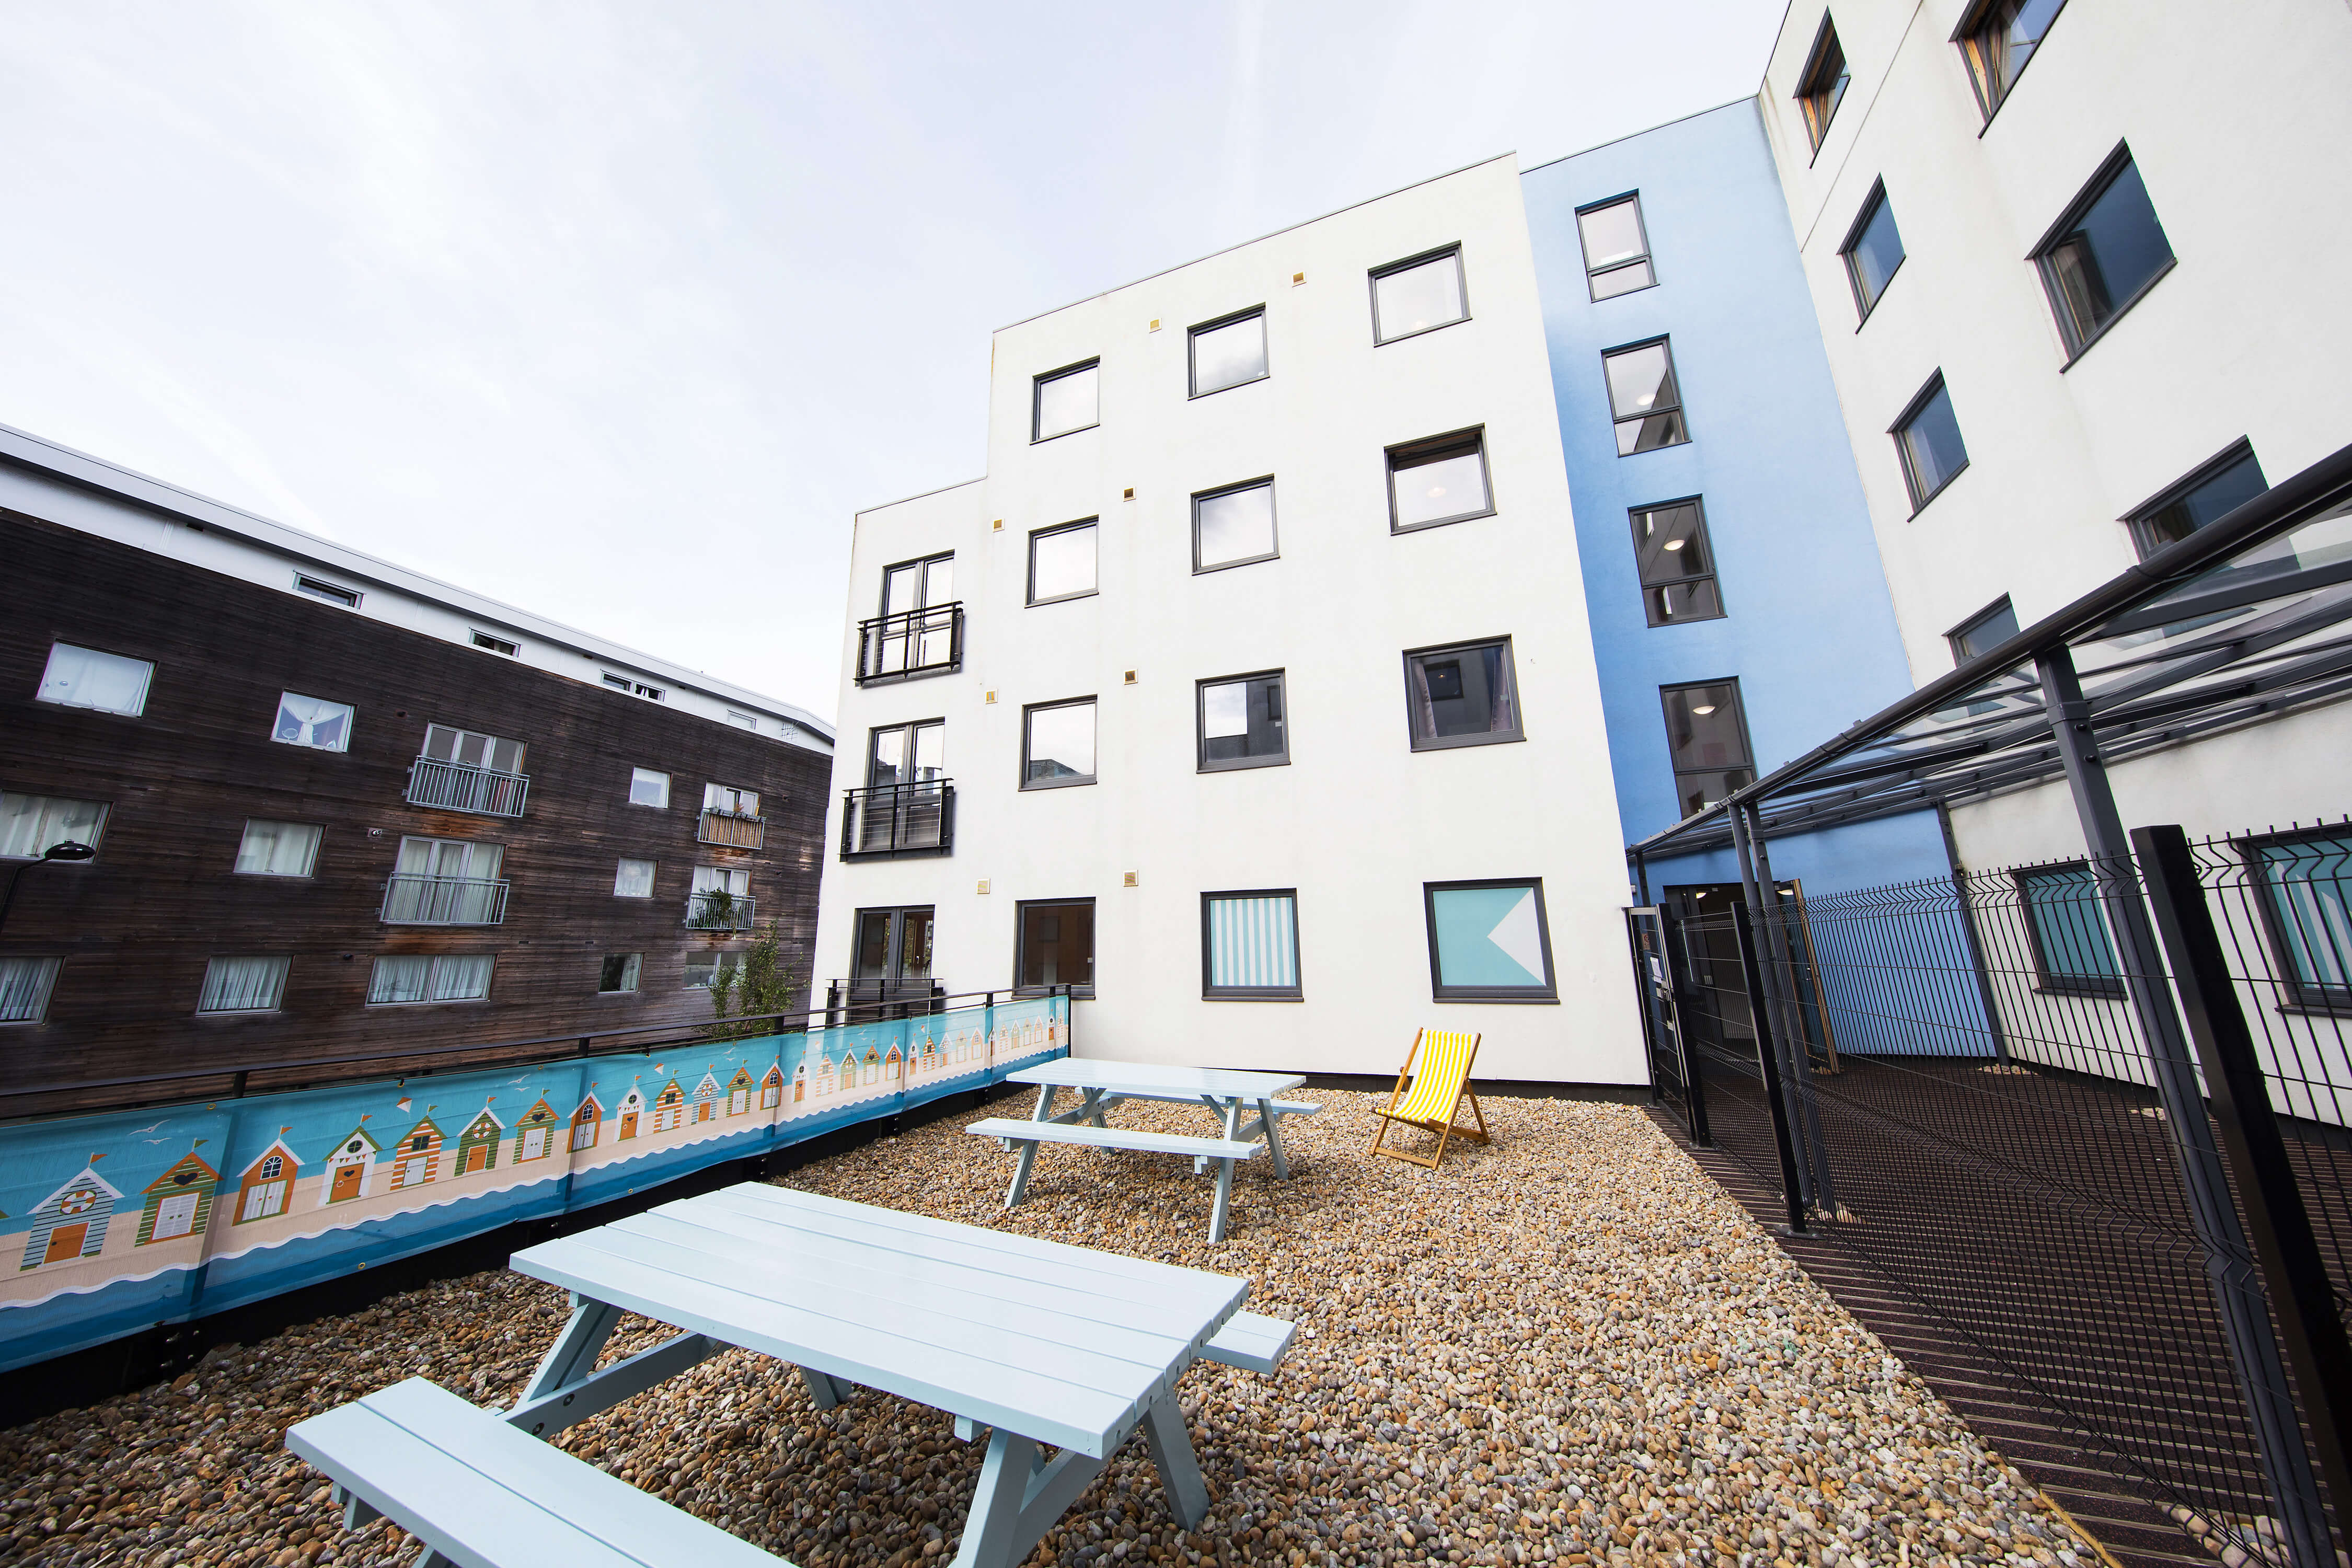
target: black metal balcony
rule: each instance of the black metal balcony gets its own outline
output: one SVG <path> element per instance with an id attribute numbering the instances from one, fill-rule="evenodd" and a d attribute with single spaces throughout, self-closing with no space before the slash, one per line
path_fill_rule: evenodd
<path id="1" fill-rule="evenodd" d="M 845 791 L 841 857 L 845 861 L 877 858 L 946 856 L 952 853 L 955 793 L 951 780 L 934 780 Z"/>
<path id="2" fill-rule="evenodd" d="M 954 672 L 961 668 L 964 613 L 959 601 L 866 620 L 859 626 L 860 646 L 855 682 L 862 686 Z"/>
<path id="3" fill-rule="evenodd" d="M 413 763 L 404 797 L 412 805 L 510 818 L 523 816 L 530 781 L 527 775 L 419 756 Z"/>
<path id="4" fill-rule="evenodd" d="M 763 844 L 764 818 L 759 816 L 705 809 L 699 816 L 697 839 L 702 844 L 757 849 Z"/>
<path id="5" fill-rule="evenodd" d="M 690 894 L 685 924 L 691 929 L 715 931 L 746 931 L 753 928 L 755 900 L 748 894 L 737 895 L 719 889 Z"/>
<path id="6" fill-rule="evenodd" d="M 384 924 L 491 926 L 502 922 L 509 886 L 506 880 L 395 874 L 388 879 L 379 918 Z"/>

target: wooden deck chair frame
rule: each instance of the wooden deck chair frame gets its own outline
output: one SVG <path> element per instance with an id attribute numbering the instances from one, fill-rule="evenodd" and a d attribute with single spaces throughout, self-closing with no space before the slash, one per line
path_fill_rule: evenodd
<path id="1" fill-rule="evenodd" d="M 1451 1137 L 1457 1134 L 1485 1145 L 1492 1142 L 1469 1079 L 1483 1035 L 1473 1033 L 1468 1058 L 1465 1063 L 1462 1084 L 1444 1121 L 1402 1117 L 1393 1114 L 1398 1104 L 1404 1096 L 1424 1037 L 1431 1032 L 1425 1028 L 1419 1030 L 1387 1105 L 1375 1112 L 1382 1121 L 1371 1152 L 1433 1170 L 1440 1166 Z M 1433 1153 L 1426 1157 L 1384 1144 L 1386 1134 L 1400 1121 L 1437 1136 L 1438 1145 Z M 1462 1100 L 1467 1098 L 1475 1123 L 1475 1129 L 1455 1124 Z"/>

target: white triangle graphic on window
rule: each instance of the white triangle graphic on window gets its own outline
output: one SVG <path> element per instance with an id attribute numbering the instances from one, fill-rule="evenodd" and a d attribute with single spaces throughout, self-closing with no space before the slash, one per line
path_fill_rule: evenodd
<path id="1" fill-rule="evenodd" d="M 1527 972 L 1529 984 L 1541 984 L 1544 972 L 1542 946 L 1532 889 L 1524 896 L 1486 935 L 1489 941 Z"/>

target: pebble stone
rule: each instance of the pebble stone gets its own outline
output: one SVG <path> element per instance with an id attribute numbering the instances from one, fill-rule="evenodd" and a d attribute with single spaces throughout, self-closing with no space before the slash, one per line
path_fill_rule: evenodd
<path id="1" fill-rule="evenodd" d="M 1492 1148 L 1457 1143 L 1435 1173 L 1370 1156 L 1373 1097 L 1332 1091 L 1320 1115 L 1285 1120 L 1295 1179 L 1275 1183 L 1262 1160 L 1238 1180 L 1229 1240 L 1205 1242 L 1212 1183 L 1178 1160 L 1046 1147 L 1022 1209 L 1000 1207 L 1010 1160 L 951 1117 L 806 1167 L 782 1180 L 807 1190 L 1248 1278 L 1252 1309 L 1297 1320 L 1301 1331 L 1274 1376 L 1199 1363 L 1181 1389 L 1213 1504 L 1197 1531 L 1175 1529 L 1142 1440 L 1133 1439 L 1030 1557 L 1031 1568 L 1385 1568 L 1400 1563 L 1874 1567 L 1993 1563 L 2089 1568 L 2095 1559 L 2032 1489 L 1789 1260 L 1764 1232 L 1633 1107 L 1547 1100 L 1487 1100 Z M 386 1521 L 347 1533 L 320 1477 L 282 1448 L 287 1425 L 411 1374 L 426 1375 L 486 1405 L 510 1403 L 563 1320 L 561 1292 L 501 1270 L 447 1281 L 242 1347 L 221 1347 L 179 1380 L 0 1432 L 0 1562 L 110 1568 L 413 1563 L 418 1545 Z M 737 1350 L 562 1436 L 562 1447 L 805 1568 L 943 1568 L 952 1558 L 981 1459 L 941 1414 L 869 1392 L 819 1414 L 788 1367 Z M 1199 1131 L 1200 1112 L 1129 1104 L 1122 1123 Z M 632 1318 L 606 1353 L 614 1360 L 670 1331 Z"/>

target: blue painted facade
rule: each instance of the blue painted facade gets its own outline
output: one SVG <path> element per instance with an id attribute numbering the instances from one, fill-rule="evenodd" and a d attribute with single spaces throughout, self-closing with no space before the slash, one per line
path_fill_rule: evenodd
<path id="1" fill-rule="evenodd" d="M 1753 100 L 1743 100 L 1526 171 L 1523 181 L 1622 831 L 1629 844 L 1679 820 L 1659 688 L 1737 677 L 1759 773 L 1769 771 L 1913 689 L 1879 556 L 1775 168 Z M 1629 520 L 1631 508 L 1702 497 L 1725 613 L 1723 617 L 1655 628 L 1647 624 Z M 1934 816 L 1924 814 L 1773 844 L 1773 871 L 1819 891 L 1943 874 L 1947 864 Z M 1684 445 L 1619 458 L 1601 363 L 1605 350 L 1668 337 L 1691 439 Z M 1597 303 L 1590 298 L 1576 210 L 1638 192 L 1656 284 Z M 1653 863 L 1650 884 L 1738 880 L 1729 853 Z"/>

